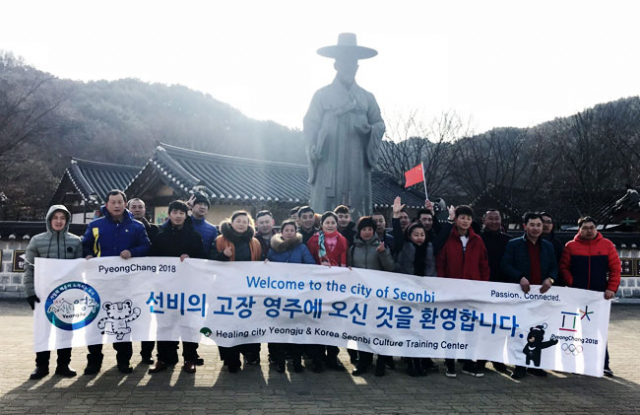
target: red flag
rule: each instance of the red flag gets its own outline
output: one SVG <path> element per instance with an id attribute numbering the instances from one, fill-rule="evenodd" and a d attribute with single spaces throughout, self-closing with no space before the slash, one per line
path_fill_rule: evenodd
<path id="1" fill-rule="evenodd" d="M 424 181 L 424 177 L 423 173 L 422 164 L 420 164 L 405 173 L 405 189 L 413 185 Z"/>

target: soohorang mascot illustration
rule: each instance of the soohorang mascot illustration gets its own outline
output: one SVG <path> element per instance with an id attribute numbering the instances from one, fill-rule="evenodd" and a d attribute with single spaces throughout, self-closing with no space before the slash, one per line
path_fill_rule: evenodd
<path id="1" fill-rule="evenodd" d="M 103 304 L 103 308 L 106 312 L 107 316 L 98 321 L 97 326 L 99 329 L 103 329 L 102 334 L 116 335 L 117 340 L 122 340 L 126 334 L 130 333 L 131 329 L 127 324 L 137 319 L 141 313 L 140 308 L 136 307 L 134 308 L 131 300 L 126 300 L 121 302 L 106 302 Z"/>
<path id="2" fill-rule="evenodd" d="M 532 362 L 537 367 L 539 367 L 541 362 L 541 355 L 542 349 L 548 348 L 558 343 L 558 339 L 547 340 L 549 341 L 543 341 L 546 325 L 539 325 L 530 328 L 530 332 L 527 336 L 527 343 L 522 351 L 526 356 L 526 364 L 528 365 Z"/>

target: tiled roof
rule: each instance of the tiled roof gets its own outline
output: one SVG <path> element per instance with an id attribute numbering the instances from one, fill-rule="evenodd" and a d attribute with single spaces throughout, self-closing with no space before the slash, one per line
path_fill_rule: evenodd
<path id="1" fill-rule="evenodd" d="M 163 181 L 178 193 L 186 194 L 195 188 L 204 188 L 213 201 L 221 203 L 234 203 L 242 201 L 265 201 L 286 202 L 294 204 L 308 203 L 310 191 L 308 181 L 308 171 L 305 165 L 257 160 L 200 152 L 163 144 L 158 146 L 155 153 L 145 167 L 136 176 L 130 185 L 128 193 L 135 195 L 141 191 L 152 175 L 160 174 Z M 405 204 L 410 207 L 422 206 L 424 202 L 424 194 L 411 190 L 406 190 L 395 181 L 392 177 L 380 172 L 374 172 L 372 179 L 373 202 L 375 207 L 391 206 L 396 196 L 401 196 Z"/>
<path id="2" fill-rule="evenodd" d="M 100 204 L 104 203 L 104 198 L 107 192 L 113 189 L 125 189 L 131 181 L 140 170 L 140 167 L 91 161 L 73 158 L 70 166 L 66 171 L 58 187 L 60 190 L 65 180 L 70 180 L 73 185 L 82 199 L 91 204 L 97 203 Z M 54 199 L 59 195 L 57 189 Z"/>

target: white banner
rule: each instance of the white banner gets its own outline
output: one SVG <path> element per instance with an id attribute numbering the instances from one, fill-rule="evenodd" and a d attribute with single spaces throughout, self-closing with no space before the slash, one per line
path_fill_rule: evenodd
<path id="1" fill-rule="evenodd" d="M 480 359 L 602 377 L 611 301 L 605 300 L 602 293 L 553 286 L 544 296 L 536 285 L 525 295 L 518 285 L 428 277 L 424 278 L 378 271 L 268 262 L 224 262 L 190 259 L 181 262 L 176 258 L 135 258 L 128 260 L 112 257 L 87 260 L 36 259 L 36 292 L 40 300 L 35 311 L 35 351 L 121 341 L 180 340 L 227 346 L 249 343 L 301 343 L 333 345 L 393 356 Z"/>

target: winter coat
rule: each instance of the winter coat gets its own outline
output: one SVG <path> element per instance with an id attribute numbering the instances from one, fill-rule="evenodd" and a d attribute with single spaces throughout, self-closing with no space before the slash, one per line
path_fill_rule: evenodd
<path id="1" fill-rule="evenodd" d="M 200 234 L 203 240 L 204 254 L 205 258 L 209 256 L 212 246 L 218 235 L 218 231 L 215 226 L 204 219 L 195 219 L 192 214 L 191 218 L 194 230 Z"/>
<path id="2" fill-rule="evenodd" d="M 393 254 L 395 244 L 394 246 L 395 241 L 394 237 L 391 233 L 385 232 L 383 239 L 379 241 L 384 243 L 386 248 L 388 248 Z M 378 239 L 380 239 L 379 235 L 378 234 Z"/>
<path id="3" fill-rule="evenodd" d="M 507 243 L 509 242 L 511 238 L 508 234 L 501 232 L 496 232 L 485 230 L 480 234 L 486 248 L 489 262 L 490 274 L 490 281 L 495 282 L 512 282 L 502 273 L 501 264 L 501 260 L 505 252 Z"/>
<path id="4" fill-rule="evenodd" d="M 395 264 L 395 271 L 398 272 L 410 275 L 417 275 L 415 269 L 415 265 L 416 247 L 411 241 L 404 240 L 402 247 Z M 427 243 L 425 265 L 426 263 L 424 274 L 418 276 L 436 276 L 436 263 L 433 251 L 433 246 L 431 242 L 424 242 Z"/>
<path id="5" fill-rule="evenodd" d="M 250 225 L 244 233 L 240 234 L 233 230 L 230 221 L 225 221 L 221 223 L 220 228 L 222 234 L 217 237 L 210 253 L 209 258 L 221 261 L 257 261 L 261 260 L 261 249 L 260 242 L 254 236 L 254 230 Z M 232 251 L 231 257 L 227 257 L 224 252 L 228 246 Z"/>
<path id="6" fill-rule="evenodd" d="M 357 268 L 390 271 L 394 271 L 395 265 L 392 255 L 389 248 L 385 246 L 384 251 L 378 253 L 377 248 L 381 245 L 376 234 L 373 237 L 366 241 L 364 241 L 358 237 L 356 238 L 354 244 L 348 249 L 347 265 Z"/>
<path id="7" fill-rule="evenodd" d="M 302 235 L 303 239 L 303 244 L 307 245 L 312 236 L 316 234 L 319 230 L 317 228 L 313 227 L 309 232 L 306 232 L 301 228 L 297 231 Z"/>
<path id="8" fill-rule="evenodd" d="M 565 245 L 558 239 L 556 238 L 555 234 L 556 233 L 552 231 L 552 232 L 545 236 L 544 235 L 544 239 L 552 243 L 552 244 L 554 248 L 554 252 L 556 259 L 559 263 Z"/>
<path id="9" fill-rule="evenodd" d="M 347 264 L 348 241 L 338 232 L 337 236 L 338 240 L 333 252 L 326 246 L 326 256 L 320 259 L 319 253 L 320 249 L 319 244 L 319 239 L 320 231 L 312 236 L 307 245 L 309 250 L 317 264 L 321 264 L 323 260 L 327 260 L 333 266 L 346 266 Z"/>
<path id="10" fill-rule="evenodd" d="M 302 243 L 303 239 L 302 235 L 298 233 L 295 238 L 287 241 L 284 240 L 281 234 L 274 235 L 271 239 L 271 247 L 266 258 L 273 262 L 296 263 L 305 264 L 314 264 L 316 263 L 307 246 Z"/>
<path id="11" fill-rule="evenodd" d="M 349 222 L 349 224 L 344 229 L 340 230 L 341 229 L 338 230 L 341 235 L 344 236 L 347 241 L 349 246 L 352 246 L 355 241 L 357 233 L 356 224 L 353 222 Z"/>
<path id="12" fill-rule="evenodd" d="M 176 229 L 169 220 L 162 226 L 157 236 L 153 239 L 151 247 L 151 256 L 168 257 L 179 257 L 186 253 L 191 258 L 204 258 L 204 249 L 202 239 L 199 233 L 193 229 L 191 218 L 187 217 L 184 224 L 181 229 Z"/>
<path id="13" fill-rule="evenodd" d="M 453 227 L 446 242 L 440 251 L 437 256 L 437 276 L 442 277 L 473 280 L 489 281 L 490 276 L 490 272 L 487 251 L 481 237 L 470 227 L 467 234 L 468 238 L 466 250 L 464 250 L 459 232 L 457 227 Z"/>
<path id="14" fill-rule="evenodd" d="M 142 218 L 140 221 L 144 226 L 147 233 L 147 236 L 152 244 L 155 237 L 159 233 L 160 229 L 157 225 L 150 223 L 146 218 Z"/>
<path id="15" fill-rule="evenodd" d="M 507 244 L 501 263 L 502 272 L 509 282 L 515 283 L 519 283 L 522 277 L 530 279 L 530 263 L 528 247 L 525 233 L 523 236 L 510 240 Z M 539 237 L 539 243 L 541 243 L 540 262 L 541 280 L 543 281 L 549 277 L 555 280 L 558 278 L 558 269 L 552 243 Z"/>
<path id="16" fill-rule="evenodd" d="M 83 252 L 81 238 L 68 232 L 71 216 L 68 210 L 62 205 L 54 205 L 50 207 L 46 216 L 46 232 L 38 234 L 32 237 L 27 247 L 25 257 L 25 271 L 24 278 L 25 292 L 28 297 L 35 295 L 34 286 L 34 268 L 35 258 L 75 259 L 83 257 Z M 51 227 L 51 219 L 56 211 L 63 211 L 67 218 L 66 226 L 60 231 L 54 231 Z"/>
<path id="17" fill-rule="evenodd" d="M 271 239 L 278 233 L 274 228 L 271 233 L 271 236 L 269 240 L 265 240 L 259 233 L 256 237 L 256 239 L 260 242 L 261 248 L 261 258 L 262 260 L 266 259 L 271 248 Z"/>
<path id="18" fill-rule="evenodd" d="M 145 256 L 149 253 L 150 247 L 150 243 L 144 225 L 140 222 L 134 219 L 129 210 L 125 209 L 123 214 L 123 218 L 121 222 L 117 222 L 112 219 L 105 206 L 101 206 L 102 217 L 93 221 L 88 225 L 82 241 L 83 247 L 83 254 L 85 257 L 91 255 L 95 257 L 100 257 L 119 256 L 122 251 L 129 250 L 133 257 L 140 257 Z"/>
<path id="19" fill-rule="evenodd" d="M 560 271 L 567 286 L 602 292 L 609 290 L 616 292 L 620 283 L 621 271 L 621 262 L 614 244 L 609 240 L 604 238 L 599 232 L 594 240 L 585 240 L 576 235 L 573 240 L 567 243 L 563 252 L 560 263 Z"/>

